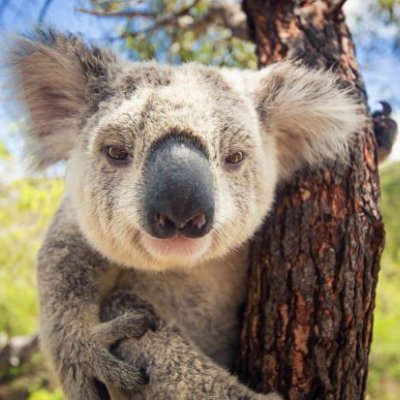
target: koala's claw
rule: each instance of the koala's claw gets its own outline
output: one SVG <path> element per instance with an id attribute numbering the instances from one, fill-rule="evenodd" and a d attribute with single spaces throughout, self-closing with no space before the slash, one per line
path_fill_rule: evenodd
<path id="1" fill-rule="evenodd" d="M 118 345 L 125 340 L 135 340 L 140 338 L 149 330 L 156 331 L 161 324 L 157 316 L 153 313 L 143 309 L 127 312 L 109 321 L 100 323 L 94 327 L 89 335 L 82 342 L 82 349 L 74 360 L 76 374 L 73 379 L 69 379 L 66 373 L 63 385 L 71 400 L 82 400 L 75 395 L 77 375 L 81 383 L 80 393 L 85 393 L 85 400 L 101 400 L 99 392 L 95 385 L 96 380 L 107 386 L 114 387 L 122 391 L 128 391 L 137 390 L 137 386 L 149 384 L 149 375 L 144 360 L 132 360 L 128 363 L 120 359 L 113 351 L 113 347 Z M 76 342 L 71 346 L 76 347 Z"/>
<path id="2" fill-rule="evenodd" d="M 62 382 L 63 388 L 69 400 L 102 400 L 105 398 L 102 394 L 103 387 L 113 387 L 123 392 L 137 390 L 139 386 L 149 384 L 149 377 L 146 366 L 145 367 L 141 361 L 136 364 L 124 362 L 109 352 L 107 348 L 92 347 L 90 352 L 91 356 L 90 360 L 88 359 L 81 360 L 80 364 L 75 365 L 73 374 L 65 374 Z"/>
<path id="3" fill-rule="evenodd" d="M 149 377 L 146 368 L 143 366 L 137 366 L 126 363 L 118 359 L 106 350 L 103 350 L 99 360 L 101 365 L 97 365 L 96 378 L 105 383 L 124 390 L 130 390 L 134 389 L 139 385 L 144 385 L 149 383 Z"/>
<path id="4" fill-rule="evenodd" d="M 101 381 L 121 389 L 128 390 L 134 389 L 138 385 L 143 385 L 149 383 L 149 378 L 146 366 L 140 365 L 134 365 L 137 363 L 127 363 L 117 357 L 112 352 L 113 347 L 125 340 L 132 339 L 138 339 L 144 335 L 148 330 L 155 331 L 161 326 L 160 319 L 150 312 L 130 311 L 115 318 L 107 322 L 102 323 L 96 326 L 94 333 L 95 342 L 98 349 L 98 362 L 95 368 L 96 377 Z"/>

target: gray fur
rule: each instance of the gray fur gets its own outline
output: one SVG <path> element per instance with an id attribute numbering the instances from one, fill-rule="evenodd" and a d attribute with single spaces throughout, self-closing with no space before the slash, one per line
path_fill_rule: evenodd
<path id="1" fill-rule="evenodd" d="M 279 399 L 278 395 L 259 395 L 249 390 L 222 367 L 232 367 L 239 341 L 238 309 L 245 299 L 247 271 L 247 243 L 271 207 L 275 187 L 279 180 L 286 179 L 304 164 L 319 164 L 327 158 L 344 157 L 353 132 L 357 131 L 363 119 L 348 91 L 339 88 L 336 79 L 329 72 L 311 71 L 288 62 L 277 64 L 259 72 L 224 70 L 193 64 L 178 67 L 160 66 L 154 63 L 124 63 L 111 54 L 85 45 L 76 37 L 40 32 L 35 39 L 18 39 L 10 61 L 17 77 L 20 95 L 31 116 L 35 152 L 39 165 L 46 165 L 60 159 L 68 159 L 66 189 L 63 201 L 40 252 L 38 263 L 42 348 L 49 357 L 65 393 L 69 399 L 100 399 L 94 378 L 104 383 L 114 399 Z M 146 184 L 142 170 L 155 142 L 171 134 L 192 138 L 206 150 L 212 174 L 215 203 L 214 227 L 210 233 L 195 242 L 193 252 L 178 246 L 172 252 L 142 230 L 139 199 Z M 131 152 L 132 163 L 122 168 L 110 164 L 102 150 L 109 145 L 123 146 Z M 243 151 L 247 157 L 239 168 L 230 168 L 223 160 L 234 151 Z"/>

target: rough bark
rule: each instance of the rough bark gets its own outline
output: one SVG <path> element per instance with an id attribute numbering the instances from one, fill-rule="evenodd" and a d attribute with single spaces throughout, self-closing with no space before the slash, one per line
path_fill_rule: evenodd
<path id="1" fill-rule="evenodd" d="M 353 400 L 363 399 L 365 392 L 377 277 L 384 238 L 384 231 L 379 206 L 380 195 L 375 142 L 371 124 L 367 123 L 355 142 L 347 164 L 338 164 L 315 171 L 303 171 L 290 183 L 279 188 L 275 207 L 252 245 L 249 290 L 242 331 L 238 370 L 241 379 L 255 389 L 265 392 L 276 390 L 288 399 Z M 308 65 L 331 68 L 359 91 L 361 100 L 367 109 L 365 91 L 357 66 L 351 37 L 342 12 L 343 1 L 316 0 L 312 1 L 284 0 L 244 0 L 243 7 L 248 17 L 251 38 L 256 42 L 260 66 L 289 57 L 300 59 Z"/>

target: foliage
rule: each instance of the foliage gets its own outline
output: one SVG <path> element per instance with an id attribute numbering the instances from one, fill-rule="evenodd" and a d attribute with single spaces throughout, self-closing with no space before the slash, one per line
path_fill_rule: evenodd
<path id="1" fill-rule="evenodd" d="M 35 354 L 30 361 L 20 366 L 13 367 L 7 372 L 5 376 L 0 377 L 0 399 L 7 399 L 20 400 L 24 399 L 35 400 L 64 400 L 60 389 L 52 387 L 54 386 L 49 380 L 49 374 L 42 357 L 40 354 Z"/>
<path id="2" fill-rule="evenodd" d="M 378 0 L 377 3 L 378 9 L 380 13 L 386 20 L 390 21 L 399 22 L 400 14 L 399 10 L 400 4 L 400 0 Z"/>
<path id="3" fill-rule="evenodd" d="M 354 40 L 358 48 L 362 49 L 370 63 L 379 64 L 379 58 L 383 55 L 392 55 L 397 58 L 400 54 L 400 0 L 351 0 L 347 2 L 349 7 L 354 3 L 350 19 L 354 19 L 352 29 Z M 368 70 L 368 64 L 364 66 Z"/>
<path id="4" fill-rule="evenodd" d="M 371 361 L 369 377 L 369 390 L 374 399 L 381 400 L 398 400 L 400 393 L 400 344 L 398 334 L 400 327 L 400 220 L 400 205 L 399 201 L 400 195 L 400 163 L 392 163 L 382 170 L 381 177 L 382 199 L 382 209 L 386 231 L 386 244 L 381 265 L 381 271 L 378 285 L 376 307 L 374 318 L 374 335 L 371 353 Z"/>
<path id="5" fill-rule="evenodd" d="M 59 179 L 50 179 L 43 177 L 11 180 L 11 183 L 0 179 L 0 334 L 10 336 L 29 334 L 36 331 L 38 326 L 38 310 L 35 271 L 34 265 L 36 256 L 46 228 L 59 203 L 64 183 Z M 11 368 L 4 376 L 0 376 L 0 398 L 26 399 L 32 393 L 31 399 L 38 400 L 62 400 L 60 391 L 52 391 L 49 387 L 49 378 L 40 355 L 36 355 L 29 363 Z M 5 172 L 4 177 L 12 170 L 10 164 L 15 163 L 5 145 L 0 142 L 0 172 Z"/>
<path id="6" fill-rule="evenodd" d="M 256 68 L 257 63 L 253 44 L 234 35 L 229 27 L 222 20 L 218 3 L 210 0 L 183 0 L 179 1 L 165 0 L 153 0 L 141 3 L 136 1 L 111 1 L 93 0 L 89 2 L 91 6 L 84 10 L 93 12 L 108 18 L 112 15 L 118 15 L 117 19 L 120 24 L 119 35 L 116 39 L 121 39 L 127 55 L 134 60 L 156 59 L 160 61 L 178 64 L 183 62 L 194 61 L 221 66 Z"/>
<path id="7" fill-rule="evenodd" d="M 37 309 L 34 261 L 42 238 L 50 217 L 56 209 L 62 190 L 62 184 L 61 180 L 36 179 L 20 179 L 8 184 L 0 183 L 0 267 L 0 331 L 4 332 L 9 335 L 24 334 L 30 333 L 37 328 Z"/>

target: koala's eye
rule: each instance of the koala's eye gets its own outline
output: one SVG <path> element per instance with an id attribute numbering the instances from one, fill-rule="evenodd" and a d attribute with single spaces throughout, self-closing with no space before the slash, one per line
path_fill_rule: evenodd
<path id="1" fill-rule="evenodd" d="M 228 164 L 237 164 L 241 163 L 244 159 L 245 155 L 242 151 L 238 151 L 229 155 L 225 158 L 225 162 Z"/>
<path id="2" fill-rule="evenodd" d="M 105 152 L 110 161 L 120 163 L 126 163 L 131 158 L 131 154 L 130 153 L 126 148 L 118 146 L 108 146 L 105 148 Z"/>

